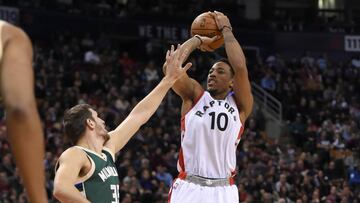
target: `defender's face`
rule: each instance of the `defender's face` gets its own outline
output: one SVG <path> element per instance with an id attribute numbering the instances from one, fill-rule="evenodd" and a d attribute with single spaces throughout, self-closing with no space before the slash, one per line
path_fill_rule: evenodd
<path id="1" fill-rule="evenodd" d="M 207 79 L 207 90 L 211 93 L 217 94 L 225 92 L 230 91 L 231 88 L 233 83 L 233 77 L 231 71 L 231 67 L 227 64 L 223 62 L 216 62 L 209 71 L 209 73 Z"/>
<path id="2" fill-rule="evenodd" d="M 99 117 L 97 112 L 95 110 L 91 109 L 90 109 L 93 118 L 95 122 L 95 130 L 97 134 L 104 138 L 104 143 L 108 141 L 110 139 L 110 135 L 109 135 L 107 130 L 106 129 L 105 122 Z"/>

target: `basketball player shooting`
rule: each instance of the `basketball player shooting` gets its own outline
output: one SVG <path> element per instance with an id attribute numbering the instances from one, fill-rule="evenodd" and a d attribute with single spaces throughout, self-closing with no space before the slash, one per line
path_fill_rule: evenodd
<path id="1" fill-rule="evenodd" d="M 44 140 L 39 115 L 36 107 L 36 103 L 34 91 L 34 75 L 32 67 L 33 55 L 32 45 L 27 35 L 19 28 L 0 20 L 0 65 L 1 75 L 0 84 L 1 96 L 5 107 L 7 132 L 13 153 L 30 202 L 33 203 L 42 203 L 47 202 L 47 198 L 45 188 L 45 175 L 43 162 L 44 156 Z"/>
<path id="2" fill-rule="evenodd" d="M 234 181 L 236 165 L 236 149 L 241 137 L 244 127 L 244 123 L 252 111 L 253 101 L 244 54 L 238 42 L 234 37 L 229 19 L 222 13 L 216 11 L 210 14 L 214 17 L 217 26 L 224 38 L 225 48 L 228 60 L 220 60 L 214 63 L 209 71 L 207 79 L 207 88 L 205 91 L 198 82 L 186 75 L 182 77 L 176 82 L 172 88 L 182 99 L 181 138 L 181 148 L 179 154 L 178 167 L 179 175 L 170 190 L 169 203 L 189 203 L 196 202 L 219 203 L 239 203 L 238 191 Z M 185 42 L 181 47 L 180 51 L 185 50 L 190 50 L 190 53 L 197 48 L 206 51 L 213 51 L 210 45 L 215 41 L 205 37 L 196 35 Z"/>

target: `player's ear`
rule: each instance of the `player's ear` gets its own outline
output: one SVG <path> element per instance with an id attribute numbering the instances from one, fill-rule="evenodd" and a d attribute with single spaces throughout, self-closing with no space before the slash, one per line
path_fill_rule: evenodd
<path id="1" fill-rule="evenodd" d="M 234 80 L 232 78 L 229 83 L 229 87 L 232 89 L 234 84 Z"/>
<path id="2" fill-rule="evenodd" d="M 95 124 L 94 120 L 88 118 L 86 121 L 86 125 L 91 129 L 94 129 L 95 128 Z"/>

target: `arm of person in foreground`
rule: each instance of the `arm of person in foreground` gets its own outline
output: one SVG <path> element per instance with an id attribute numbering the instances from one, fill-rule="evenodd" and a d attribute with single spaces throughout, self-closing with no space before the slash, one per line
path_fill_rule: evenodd
<path id="1" fill-rule="evenodd" d="M 1 64 L 0 84 L 1 88 L 1 95 L 3 99 L 5 107 L 7 132 L 15 160 L 31 203 L 42 203 L 47 202 L 47 197 L 45 187 L 45 176 L 43 160 L 44 160 L 44 138 L 36 103 L 34 92 L 34 75 L 32 66 L 33 52 L 31 43 L 27 35 L 20 29 L 9 24 L 5 24 L 2 31 L 3 47 L 3 54 Z"/>

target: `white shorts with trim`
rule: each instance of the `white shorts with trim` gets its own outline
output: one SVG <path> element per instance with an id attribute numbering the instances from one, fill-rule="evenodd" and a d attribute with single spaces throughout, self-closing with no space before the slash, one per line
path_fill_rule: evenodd
<path id="1" fill-rule="evenodd" d="M 212 187 L 202 186 L 182 180 L 177 178 L 174 182 L 170 190 L 169 195 L 169 199 L 168 203 L 239 203 L 238 189 L 236 185 Z"/>

